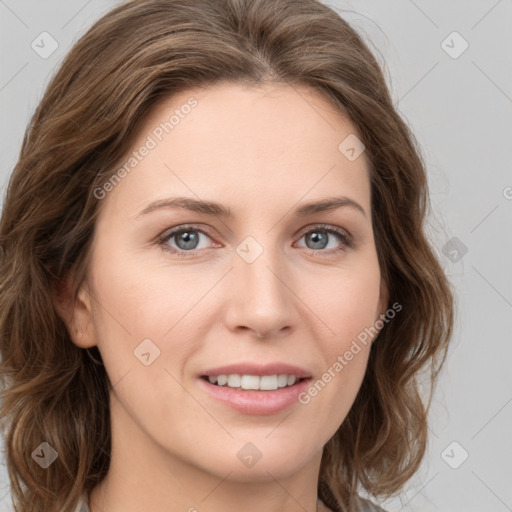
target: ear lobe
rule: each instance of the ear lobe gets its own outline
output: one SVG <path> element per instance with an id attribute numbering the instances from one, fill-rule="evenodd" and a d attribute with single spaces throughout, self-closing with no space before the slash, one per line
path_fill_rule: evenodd
<path id="1" fill-rule="evenodd" d="M 87 281 L 85 279 L 77 293 L 77 297 L 72 297 L 72 276 L 70 273 L 62 282 L 52 282 L 52 294 L 55 307 L 58 314 L 65 324 L 72 342 L 76 345 L 82 348 L 88 348 L 96 345 L 96 337 L 94 332 L 92 319 L 91 298 Z"/>

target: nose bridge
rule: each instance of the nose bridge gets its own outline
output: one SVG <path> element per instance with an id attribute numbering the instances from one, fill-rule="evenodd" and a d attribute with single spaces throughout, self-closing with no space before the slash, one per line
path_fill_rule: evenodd
<path id="1" fill-rule="evenodd" d="M 268 233 L 263 235 L 247 236 L 236 248 L 237 258 L 235 264 L 235 268 L 237 273 L 253 295 L 263 292 L 267 296 L 282 295 L 283 278 L 279 279 L 277 274 L 283 271 L 283 258 L 277 242 L 273 241 L 273 235 Z"/>
<path id="2" fill-rule="evenodd" d="M 236 302 L 230 306 L 237 312 L 234 321 L 239 325 L 251 328 L 262 334 L 275 330 L 279 330 L 290 323 L 291 319 L 289 318 L 291 293 L 287 285 L 287 277 L 283 263 L 283 255 L 277 243 L 272 240 L 276 237 L 272 232 L 253 236 L 248 236 L 240 242 L 236 248 L 236 257 L 234 261 L 234 288 L 231 298 Z"/>

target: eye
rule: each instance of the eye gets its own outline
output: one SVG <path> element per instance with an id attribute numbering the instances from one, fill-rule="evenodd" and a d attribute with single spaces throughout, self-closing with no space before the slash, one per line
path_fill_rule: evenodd
<path id="1" fill-rule="evenodd" d="M 320 225 L 312 227 L 302 235 L 300 239 L 305 238 L 307 246 L 305 247 L 317 253 L 322 252 L 328 254 L 337 253 L 354 247 L 354 242 L 352 236 L 342 229 L 333 226 L 325 225 Z M 201 247 L 202 238 L 212 238 L 207 232 L 194 226 L 182 225 L 177 228 L 165 233 L 159 238 L 158 243 L 163 249 L 179 256 L 195 256 L 199 250 L 208 248 L 209 247 Z M 328 247 L 333 238 L 339 240 L 337 245 L 334 239 L 334 247 Z M 222 247 L 219 243 L 215 247 Z"/>
<path id="2" fill-rule="evenodd" d="M 306 239 L 306 247 L 316 252 L 319 251 L 329 253 L 336 253 L 353 247 L 354 245 L 352 237 L 345 231 L 335 227 L 326 225 L 318 225 L 311 228 L 301 236 Z M 336 243 L 334 240 L 334 247 L 327 247 L 333 238 L 337 238 L 341 244 L 336 247 Z M 323 250 L 327 248 L 332 250 Z"/>
<path id="3" fill-rule="evenodd" d="M 201 238 L 205 237 L 210 238 L 206 232 L 193 226 L 187 226 L 185 225 L 166 233 L 159 241 L 163 248 L 180 256 L 195 254 L 196 250 L 202 249 L 205 247 L 200 247 Z M 170 244 L 172 239 L 175 239 L 174 243 L 176 247 Z"/>

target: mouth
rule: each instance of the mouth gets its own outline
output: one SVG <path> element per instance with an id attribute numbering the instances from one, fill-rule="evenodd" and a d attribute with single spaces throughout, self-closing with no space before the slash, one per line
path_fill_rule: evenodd
<path id="1" fill-rule="evenodd" d="M 268 362 L 264 364 L 251 361 L 245 361 L 203 370 L 197 375 L 200 388 L 217 403 L 246 415 L 267 415 L 278 414 L 286 409 L 300 405 L 298 397 L 309 387 L 313 372 L 305 368 L 282 361 Z"/>
<path id="2" fill-rule="evenodd" d="M 302 381 L 311 379 L 311 377 L 300 377 L 293 374 L 256 375 L 245 374 L 222 374 L 213 376 L 203 375 L 200 378 L 217 387 L 223 387 L 247 391 L 274 391 L 279 389 L 288 388 L 298 385 Z"/>

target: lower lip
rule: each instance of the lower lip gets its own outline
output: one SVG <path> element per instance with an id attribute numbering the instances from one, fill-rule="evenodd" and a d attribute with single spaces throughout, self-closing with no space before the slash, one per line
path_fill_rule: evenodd
<path id="1" fill-rule="evenodd" d="M 278 413 L 299 402 L 298 395 L 306 390 L 310 383 L 310 379 L 304 379 L 291 386 L 268 391 L 250 390 L 246 390 L 215 385 L 202 378 L 199 378 L 200 385 L 213 397 L 222 402 L 226 405 L 244 414 L 253 415 L 269 415 Z"/>

